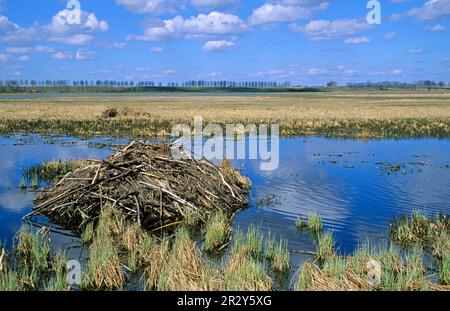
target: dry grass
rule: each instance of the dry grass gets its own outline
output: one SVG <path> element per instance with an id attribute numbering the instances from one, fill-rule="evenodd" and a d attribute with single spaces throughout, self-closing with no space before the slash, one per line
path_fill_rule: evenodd
<path id="1" fill-rule="evenodd" d="M 225 214 L 221 210 L 212 215 L 206 224 L 205 235 L 204 251 L 208 252 L 212 252 L 218 250 L 224 246 L 228 242 L 231 232 L 231 225 L 229 220 Z"/>
<path id="2" fill-rule="evenodd" d="M 197 247 L 195 242 L 190 238 L 189 233 L 186 228 L 181 227 L 177 232 L 175 240 L 172 247 L 170 256 L 165 260 L 167 261 L 160 273 L 158 285 L 158 290 L 171 291 L 204 291 L 219 290 L 221 286 L 221 279 L 218 271 L 202 259 L 201 254 Z"/>
<path id="3" fill-rule="evenodd" d="M 36 276 L 48 269 L 49 265 L 50 240 L 45 233 L 38 232 L 34 232 L 31 227 L 23 226 L 20 230 L 18 234 L 18 243 L 16 249 L 16 253 L 20 259 L 20 264 L 22 268 L 29 268 L 33 274 L 36 273 Z"/>
<path id="4" fill-rule="evenodd" d="M 6 272 L 6 252 L 4 248 L 0 248 L 0 276 L 5 270 Z"/>
<path id="5" fill-rule="evenodd" d="M 440 262 L 439 271 L 440 280 L 442 284 L 446 285 L 450 285 L 450 252 L 449 252 L 445 254 Z"/>
<path id="6" fill-rule="evenodd" d="M 316 252 L 316 259 L 320 261 L 323 261 L 334 256 L 335 252 L 334 247 L 335 249 L 335 244 L 334 240 L 333 235 L 331 232 L 327 232 L 323 234 L 321 234 L 318 238 Z"/>
<path id="7" fill-rule="evenodd" d="M 153 239 L 149 238 L 148 239 L 142 240 L 139 249 L 139 257 L 142 261 L 145 266 L 145 281 L 147 289 L 152 290 L 157 289 L 159 282 L 160 278 L 160 274 L 165 265 L 170 254 L 170 249 L 169 240 L 165 238 L 159 243 L 156 243 Z"/>
<path id="8" fill-rule="evenodd" d="M 125 282 L 125 278 L 119 255 L 119 245 L 114 238 L 125 231 L 125 224 L 123 219 L 115 212 L 111 206 L 105 205 L 99 218 L 98 224 L 91 244 L 89 248 L 89 258 L 86 270 L 83 276 L 83 288 L 102 290 L 114 290 L 123 288 Z"/>
<path id="9" fill-rule="evenodd" d="M 23 174 L 25 179 L 32 180 L 37 175 L 38 180 L 51 183 L 57 181 L 57 179 L 76 169 L 80 168 L 86 165 L 86 161 L 77 160 L 63 161 L 59 160 L 57 161 L 43 162 L 43 163 L 24 168 Z"/>
<path id="10" fill-rule="evenodd" d="M 231 123 L 280 124 L 282 135 L 317 134 L 364 137 L 405 135 L 412 136 L 450 136 L 450 93 L 310 93 L 247 97 L 243 96 L 160 97 L 134 98 L 108 97 L 61 97 L 41 99 L 0 99 L 0 132 L 26 131 L 51 132 L 79 135 L 109 134 L 114 135 L 154 136 L 170 131 L 172 124 L 183 123 L 192 123 L 194 116 L 201 115 L 206 122 L 213 122 L 221 124 Z M 102 113 L 112 107 L 117 107 L 118 115 L 112 119 L 103 118 Z"/>
<path id="11" fill-rule="evenodd" d="M 243 248 L 241 249 L 234 249 L 230 257 L 228 264 L 224 273 L 224 284 L 222 289 L 233 291 L 268 291 L 272 290 L 272 279 L 266 274 L 263 264 L 252 256 Z"/>
<path id="12" fill-rule="evenodd" d="M 426 216 L 421 214 L 417 211 L 415 211 L 409 216 L 404 216 L 398 219 L 391 225 L 390 230 L 391 238 L 396 242 L 404 246 L 419 244 L 425 247 L 431 247 L 433 255 L 440 259 L 447 253 L 450 253 L 450 218 L 446 215 L 440 215 L 434 218 L 429 218 Z"/>
<path id="13" fill-rule="evenodd" d="M 51 269 L 52 275 L 45 287 L 45 291 L 66 291 L 70 290 L 70 286 L 67 282 L 67 270 L 66 266 L 68 259 L 67 253 L 64 251 L 57 251 L 54 255 L 52 259 Z"/>
<path id="14" fill-rule="evenodd" d="M 291 266 L 290 259 L 290 252 L 288 246 L 288 240 L 282 239 L 278 241 L 274 239 L 269 239 L 266 241 L 265 248 L 266 257 L 270 263 L 272 268 L 275 272 L 279 272 L 284 273 L 288 271 Z"/>
<path id="15" fill-rule="evenodd" d="M 298 273 L 298 278 L 295 288 L 296 290 L 319 291 L 350 291 L 373 290 L 398 291 L 441 290 L 445 289 L 445 286 L 432 284 L 425 274 L 426 270 L 423 261 L 423 251 L 419 248 L 415 248 L 402 255 L 398 249 L 392 248 L 376 250 L 368 247 L 364 247 L 357 250 L 352 257 L 336 257 L 329 258 L 321 265 L 309 261 L 303 264 Z M 371 272 L 369 263 L 374 261 L 380 264 L 379 284 L 371 284 L 368 279 Z"/>

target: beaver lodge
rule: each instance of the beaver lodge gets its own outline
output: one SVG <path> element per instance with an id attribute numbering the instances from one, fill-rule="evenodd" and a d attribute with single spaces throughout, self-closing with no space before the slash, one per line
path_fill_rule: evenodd
<path id="1" fill-rule="evenodd" d="M 247 205 L 250 186 L 250 181 L 233 168 L 227 159 L 216 165 L 204 159 L 198 160 L 184 150 L 182 159 L 175 159 L 172 155 L 171 149 L 173 145 L 158 143 L 148 144 L 135 141 L 104 160 L 88 160 L 85 166 L 67 174 L 52 188 L 40 195 L 35 202 L 35 208 L 29 216 L 44 215 L 57 224 L 80 232 L 84 225 L 98 218 L 104 204 L 111 206 L 128 220 L 135 221 L 147 229 L 157 229 L 177 224 L 194 215 L 204 220 L 212 213 L 220 210 L 229 216 Z"/>

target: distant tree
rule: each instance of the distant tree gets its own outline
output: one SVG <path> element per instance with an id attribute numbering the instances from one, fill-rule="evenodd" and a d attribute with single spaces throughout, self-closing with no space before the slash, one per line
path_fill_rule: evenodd
<path id="1" fill-rule="evenodd" d="M 328 81 L 330 82 L 327 82 L 326 86 L 329 87 L 336 87 L 337 86 L 337 82 L 333 81 Z"/>

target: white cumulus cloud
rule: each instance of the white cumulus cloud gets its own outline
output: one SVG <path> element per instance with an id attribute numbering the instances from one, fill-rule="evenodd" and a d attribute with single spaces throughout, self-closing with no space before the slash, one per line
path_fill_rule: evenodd
<path id="1" fill-rule="evenodd" d="M 192 5 L 198 8 L 209 9 L 220 9 L 229 6 L 235 5 L 238 1 L 239 0 L 192 0 L 190 1 Z"/>
<path id="2" fill-rule="evenodd" d="M 58 52 L 57 52 L 53 54 L 52 53 L 52 58 L 58 60 L 64 60 L 71 59 L 74 57 L 69 53 L 67 53 L 60 51 Z"/>
<path id="3" fill-rule="evenodd" d="M 164 53 L 165 51 L 165 49 L 161 47 L 153 47 L 152 49 L 151 47 L 151 52 L 154 53 Z"/>
<path id="4" fill-rule="evenodd" d="M 431 27 L 426 27 L 426 30 L 433 32 L 443 32 L 447 30 L 447 27 L 444 26 L 440 24 L 437 24 Z"/>
<path id="5" fill-rule="evenodd" d="M 395 40 L 397 37 L 397 33 L 393 32 L 389 32 L 391 33 L 386 33 L 384 37 L 385 40 L 390 41 Z"/>
<path id="6" fill-rule="evenodd" d="M 426 1 L 422 7 L 416 7 L 407 12 L 407 15 L 411 16 L 418 20 L 424 21 L 437 20 L 445 17 L 450 15 L 450 0 L 430 0 Z"/>
<path id="7" fill-rule="evenodd" d="M 24 28 L 9 20 L 8 17 L 0 15 L 0 42 L 5 42 L 13 44 L 20 44 L 36 42 L 41 42 L 45 40 L 67 44 L 76 45 L 80 45 L 87 44 L 93 41 L 95 34 L 106 32 L 109 28 L 109 24 L 105 21 L 97 19 L 96 15 L 92 13 L 81 11 L 81 24 L 73 24 L 68 22 L 68 18 L 71 11 L 66 8 L 54 15 L 50 23 L 44 25 L 36 24 L 28 28 Z"/>
<path id="8" fill-rule="evenodd" d="M 185 19 L 181 16 L 177 16 L 171 19 L 165 20 L 162 25 L 148 27 L 144 29 L 144 34 L 139 36 L 129 37 L 132 39 L 150 41 L 162 40 L 180 37 L 185 37 L 189 39 L 202 39 L 222 35 L 235 35 L 245 32 L 249 30 L 248 26 L 237 16 L 218 12 L 212 12 L 207 15 L 203 14 L 199 14 L 198 16 Z"/>
<path id="9" fill-rule="evenodd" d="M 327 20 L 315 20 L 311 21 L 305 25 L 301 26 L 297 24 L 291 24 L 290 29 L 295 32 L 302 33 L 310 39 L 314 41 L 335 39 L 340 37 L 351 36 L 358 34 L 371 29 L 371 27 L 366 21 L 357 19 L 338 19 L 333 21 Z"/>
<path id="10" fill-rule="evenodd" d="M 254 10 L 249 18 L 249 25 L 260 25 L 273 23 L 286 22 L 290 22 L 295 21 L 301 19 L 306 19 L 311 16 L 311 12 L 307 9 L 303 7 L 291 6 L 286 6 L 279 4 L 272 4 L 268 3 Z"/>
<path id="11" fill-rule="evenodd" d="M 164 13 L 168 13 L 173 14 L 177 12 L 186 8 L 185 1 L 175 0 L 117 0 L 116 3 L 123 6 L 128 10 L 134 13 L 139 14 L 146 14 L 159 15 Z"/>
<path id="12" fill-rule="evenodd" d="M 62 43 L 70 45 L 85 45 L 91 43 L 94 39 L 95 38 L 91 35 L 85 34 L 74 34 L 76 35 L 71 35 L 66 37 L 64 36 L 57 36 L 49 38 L 49 41 Z"/>
<path id="13" fill-rule="evenodd" d="M 78 60 L 82 61 L 85 60 L 90 60 L 95 58 L 95 53 L 89 50 L 85 49 L 78 49 L 75 54 L 75 59 Z"/>
<path id="14" fill-rule="evenodd" d="M 222 40 L 218 40 L 216 41 L 209 41 L 204 44 L 202 48 L 203 52 L 221 52 L 228 51 L 235 47 L 235 43 L 231 41 Z"/>
<path id="15" fill-rule="evenodd" d="M 366 37 L 353 37 L 345 40 L 344 43 L 348 45 L 357 44 L 366 44 L 371 42 L 371 39 Z"/>

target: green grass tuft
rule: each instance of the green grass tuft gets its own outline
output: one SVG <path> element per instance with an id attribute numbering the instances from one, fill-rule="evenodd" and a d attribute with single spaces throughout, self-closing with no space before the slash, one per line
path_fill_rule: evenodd
<path id="1" fill-rule="evenodd" d="M 314 278 L 313 273 L 313 272 L 315 268 L 313 263 L 307 261 L 303 263 L 298 272 L 297 277 L 297 281 L 294 287 L 295 291 L 306 291 L 309 287 Z"/>
<path id="2" fill-rule="evenodd" d="M 20 182 L 19 187 L 21 190 L 26 190 L 27 188 L 27 183 L 25 178 L 22 178 Z"/>
<path id="3" fill-rule="evenodd" d="M 308 216 L 308 221 L 307 225 L 309 230 L 313 232 L 319 232 L 323 229 L 323 225 L 321 217 L 317 212 L 313 212 L 315 213 L 310 213 Z"/>
<path id="4" fill-rule="evenodd" d="M 440 280 L 441 284 L 446 285 L 450 285 L 450 252 L 449 252 L 445 254 L 439 264 L 439 272 Z"/>
<path id="5" fill-rule="evenodd" d="M 16 272 L 9 270 L 5 271 L 0 274 L 0 292 L 17 291 L 22 291 L 23 287 L 21 282 L 20 277 Z"/>
<path id="6" fill-rule="evenodd" d="M 334 248 L 335 244 L 334 240 L 333 235 L 330 231 L 320 235 L 318 239 L 316 253 L 316 259 L 322 261 L 323 261 L 330 258 L 331 257 L 335 255 Z"/>
<path id="7" fill-rule="evenodd" d="M 94 223 L 91 221 L 85 225 L 81 234 L 81 240 L 83 244 L 89 244 L 92 240 L 94 236 Z"/>
<path id="8" fill-rule="evenodd" d="M 299 231 L 303 230 L 307 224 L 304 224 L 302 218 L 300 217 L 298 217 L 295 222 L 296 229 Z"/>
<path id="9" fill-rule="evenodd" d="M 66 267 L 68 260 L 67 253 L 64 251 L 57 251 L 55 255 L 53 256 L 52 261 L 51 268 L 52 276 L 48 282 L 45 286 L 45 291 L 69 291 L 70 287 L 67 281 L 67 267 Z"/>
<path id="10" fill-rule="evenodd" d="M 223 212 L 217 212 L 208 220 L 206 228 L 205 236 L 204 251 L 211 252 L 219 249 L 228 242 L 229 237 L 231 232 L 231 226 L 227 217 Z"/>
<path id="11" fill-rule="evenodd" d="M 283 273 L 288 271 L 291 266 L 290 261 L 290 253 L 288 247 L 288 241 L 284 239 L 280 239 L 278 242 L 269 238 L 266 242 L 266 258 L 270 261 L 272 269 L 277 272 L 281 272 Z"/>
<path id="12" fill-rule="evenodd" d="M 225 274 L 225 289 L 228 291 L 268 291 L 272 289 L 272 281 L 269 276 L 265 272 L 265 270 L 262 264 L 254 259 L 250 259 L 246 258 L 248 259 L 244 259 L 232 269 L 229 269 Z"/>

